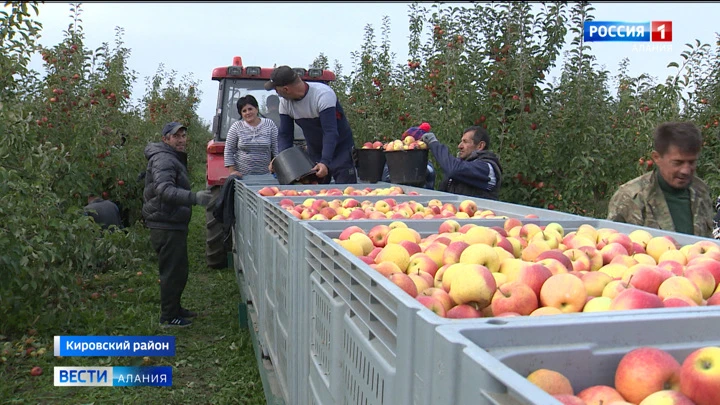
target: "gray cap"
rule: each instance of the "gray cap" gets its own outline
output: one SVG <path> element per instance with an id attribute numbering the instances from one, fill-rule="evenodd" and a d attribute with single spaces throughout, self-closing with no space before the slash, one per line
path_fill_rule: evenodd
<path id="1" fill-rule="evenodd" d="M 264 88 L 267 90 L 272 90 L 279 86 L 285 86 L 289 85 L 293 83 L 297 80 L 298 76 L 294 70 L 288 66 L 285 65 L 275 68 L 271 74 L 269 81 L 265 83 Z"/>
<path id="2" fill-rule="evenodd" d="M 187 130 L 187 127 L 182 124 L 178 122 L 171 122 L 164 125 L 162 132 L 162 136 L 166 136 L 175 134 L 179 129 L 184 128 Z"/>

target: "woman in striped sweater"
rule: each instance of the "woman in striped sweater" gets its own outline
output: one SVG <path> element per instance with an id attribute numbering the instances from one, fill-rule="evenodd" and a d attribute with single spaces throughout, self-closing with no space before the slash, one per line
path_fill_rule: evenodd
<path id="1" fill-rule="evenodd" d="M 239 176 L 268 174 L 270 162 L 278 153 L 277 139 L 278 129 L 272 120 L 260 117 L 258 113 L 258 102 L 251 94 L 238 99 L 237 108 L 242 119 L 234 123 L 229 129 L 225 144 L 224 155 L 224 165 L 231 173 Z"/>

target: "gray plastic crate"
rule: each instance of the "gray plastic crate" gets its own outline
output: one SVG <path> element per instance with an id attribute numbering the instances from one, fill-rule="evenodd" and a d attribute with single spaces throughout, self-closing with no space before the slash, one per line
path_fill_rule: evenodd
<path id="1" fill-rule="evenodd" d="M 510 404 L 527 405 L 561 405 L 556 400 L 526 379 L 528 374 L 539 368 L 547 368 L 560 372 L 570 380 L 575 393 L 594 385 L 614 385 L 614 375 L 618 364 L 624 354 L 638 347 L 651 346 L 666 350 L 681 363 L 693 351 L 701 347 L 720 345 L 720 310 L 712 307 L 692 307 L 688 308 L 670 308 L 657 313 L 630 314 L 626 311 L 599 316 L 583 317 L 558 316 L 550 322 L 501 322 L 478 325 L 450 325 L 438 327 L 436 332 L 442 337 L 436 340 L 432 353 L 432 368 L 443 371 L 435 374 L 430 388 L 426 393 L 433 403 L 444 403 L 460 405 Z"/>
<path id="2" fill-rule="evenodd" d="M 292 351 L 292 342 L 288 343 L 289 336 L 296 336 L 297 328 L 291 323 L 293 310 L 298 304 L 295 300 L 299 295 L 292 290 L 299 282 L 298 260 L 303 256 L 303 252 L 294 250 L 303 245 L 299 242 L 302 238 L 301 222 L 277 204 L 279 197 L 261 197 L 263 221 L 257 228 L 264 238 L 260 260 L 265 264 L 259 271 L 264 292 L 260 294 L 266 316 L 260 319 L 262 335 L 267 337 L 271 359 L 275 365 L 282 383 L 287 382 L 286 378 L 296 366 L 288 356 L 288 350 Z M 425 204 L 436 196 L 396 196 L 398 201 L 402 197 Z M 444 202 L 457 203 L 457 195 L 441 196 Z M 306 197 L 287 197 L 301 203 Z M 366 197 L 374 201 L 388 197 Z M 333 196 L 325 196 L 317 199 L 331 200 Z M 350 221 L 342 221 L 348 226 Z M 511 217 L 517 217 L 512 214 L 506 214 Z M 405 219 L 412 222 L 417 220 Z M 487 221 L 479 219 L 475 221 Z"/>
<path id="3" fill-rule="evenodd" d="M 378 404 L 415 404 L 430 405 L 439 403 L 429 395 L 431 384 L 438 377 L 439 369 L 427 356 L 434 352 L 437 341 L 434 330 L 441 325 L 470 325 L 524 322 L 530 325 L 553 325 L 556 320 L 569 319 L 573 322 L 580 319 L 608 316 L 608 313 L 586 313 L 538 317 L 460 319 L 449 319 L 440 317 L 424 307 L 417 308 L 417 302 L 384 277 L 332 241 L 349 225 L 340 221 L 300 221 L 305 231 L 305 256 L 299 270 L 300 282 L 294 294 L 300 294 L 297 317 L 300 332 L 297 338 L 298 369 L 297 374 L 301 379 L 299 398 L 310 396 L 309 403 L 333 404 L 338 403 L 355 403 L 358 398 L 374 398 L 367 403 Z M 558 221 L 568 233 L 575 230 L 582 224 L 589 224 L 597 228 L 612 227 L 623 232 L 630 232 L 641 227 L 588 218 L 583 220 L 565 221 L 526 219 L 522 223 L 545 224 Z M 670 235 L 680 244 L 690 244 L 705 238 L 642 227 L 655 236 Z M 407 222 L 424 237 L 437 231 L 443 220 Z M 682 308 L 631 310 L 625 314 L 663 318 L 666 314 L 675 312 L 686 313 Z M 353 223 L 366 231 L 379 224 L 389 221 L 358 221 Z M 486 220 L 484 226 L 502 226 L 505 220 Z M 468 219 L 461 219 L 460 224 L 478 222 Z M 301 388 L 309 385 L 311 389 L 304 393 Z M 371 375 L 374 381 L 371 385 L 368 381 Z M 456 403 L 450 399 L 443 403 Z"/>
<path id="4" fill-rule="evenodd" d="M 252 185 L 265 185 L 278 186 L 279 184 L 276 177 L 271 174 L 265 175 L 247 175 L 243 176 L 243 178 L 239 180 L 244 184 L 249 186 Z"/>
<path id="5" fill-rule="evenodd" d="M 364 189 L 368 188 L 372 190 L 378 189 L 382 189 L 390 187 L 400 187 L 404 194 L 414 191 L 418 193 L 418 195 L 448 195 L 449 193 L 429 189 L 419 188 L 389 183 L 378 182 L 373 184 L 335 184 L 313 185 L 274 185 L 270 184 L 266 185 L 260 185 L 248 186 L 249 188 L 257 193 L 261 188 L 268 186 L 274 186 L 281 190 L 295 190 L 300 191 L 311 190 L 316 192 L 337 188 L 343 191 L 348 187 L 352 187 L 356 189 Z M 330 196 L 333 197 L 364 197 L 362 196 L 343 195 L 341 196 Z"/>
<path id="6" fill-rule="evenodd" d="M 293 252 L 294 245 L 299 245 L 294 241 L 302 239 L 302 234 L 298 234 L 296 227 L 300 227 L 300 221 L 278 205 L 280 199 L 288 199 L 300 203 L 311 197 L 305 196 L 293 197 L 259 197 L 262 204 L 262 219 L 258 216 L 261 222 L 257 228 L 263 239 L 260 260 L 266 265 L 258 271 L 263 279 L 261 284 L 264 292 L 260 294 L 267 316 L 261 319 L 261 327 L 268 338 L 272 361 L 281 363 L 278 368 L 292 368 L 292 363 L 287 362 L 288 336 L 294 336 L 296 329 L 290 325 L 292 309 L 298 304 L 292 300 L 298 294 L 292 294 L 292 287 L 298 284 L 300 272 L 296 271 L 298 259 L 304 256 L 302 252 Z M 457 205 L 465 197 L 452 194 L 446 194 L 441 196 L 413 196 L 401 195 L 392 197 L 397 201 L 415 201 L 425 204 L 434 198 Z M 495 215 L 522 218 L 522 214 L 497 211 Z M 361 199 L 375 201 L 388 198 L 387 196 L 368 196 Z M 338 198 L 335 196 L 319 196 L 314 198 L 329 201 Z M 490 219 L 472 219 L 474 223 L 484 223 Z M 342 221 L 345 227 L 357 220 Z M 412 219 L 401 219 L 412 222 L 417 221 Z M 494 224 L 503 225 L 495 220 Z M 482 203 L 486 200 L 477 200 Z M 286 377 L 280 372 L 281 377 Z"/>

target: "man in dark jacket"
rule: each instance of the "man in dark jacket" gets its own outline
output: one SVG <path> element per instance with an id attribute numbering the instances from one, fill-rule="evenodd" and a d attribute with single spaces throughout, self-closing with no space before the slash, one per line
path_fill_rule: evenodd
<path id="1" fill-rule="evenodd" d="M 123 228 L 119 207 L 111 201 L 102 198 L 94 194 L 88 194 L 88 203 L 84 208 L 85 213 L 89 216 L 93 218 L 95 222 L 101 225 L 102 229 L 107 229 L 113 225 L 118 228 Z"/>
<path id="2" fill-rule="evenodd" d="M 192 213 L 191 206 L 196 205 L 207 206 L 211 199 L 211 193 L 205 190 L 192 193 L 187 167 L 186 143 L 187 139 L 187 128 L 180 123 L 172 122 L 164 126 L 162 132 L 162 142 L 148 144 L 144 152 L 148 162 L 146 171 L 142 213 L 150 232 L 151 242 L 158 255 L 159 263 L 161 306 L 160 326 L 189 326 L 192 322 L 186 318 L 197 316 L 194 312 L 181 307 L 181 297 L 187 281 L 189 267 L 187 249 L 188 226 Z"/>
<path id="3" fill-rule="evenodd" d="M 489 150 L 490 144 L 489 136 L 486 130 L 479 126 L 471 126 L 463 131 L 461 141 L 458 146 L 458 157 L 453 157 L 450 153 L 448 147 L 440 143 L 431 131 L 422 136 L 422 140 L 427 144 L 444 173 L 444 178 L 438 190 L 459 194 L 494 200 L 498 200 L 502 177 L 502 169 L 497 155 Z"/>

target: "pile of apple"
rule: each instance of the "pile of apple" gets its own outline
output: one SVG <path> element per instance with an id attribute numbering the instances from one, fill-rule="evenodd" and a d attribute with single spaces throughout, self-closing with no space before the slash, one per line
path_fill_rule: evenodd
<path id="1" fill-rule="evenodd" d="M 377 188 L 373 189 L 369 187 L 362 189 L 357 189 L 352 186 L 348 186 L 342 190 L 338 188 L 322 189 L 318 191 L 308 189 L 299 191 L 294 189 L 281 189 L 276 186 L 266 186 L 257 191 L 262 196 L 271 197 L 294 196 L 373 196 L 396 195 L 405 195 L 404 190 L 398 186 L 393 186 L 385 188 Z M 410 191 L 406 195 L 420 195 L 415 191 Z"/>
<path id="2" fill-rule="evenodd" d="M 427 144 L 421 140 L 417 140 L 411 136 L 406 136 L 403 140 L 398 139 L 390 141 L 384 144 L 381 141 L 369 142 L 364 143 L 361 149 L 373 149 L 384 150 L 388 152 L 393 151 L 409 150 L 418 149 L 427 149 Z"/>
<path id="3" fill-rule="evenodd" d="M 687 356 L 681 364 L 667 351 L 653 347 L 640 347 L 626 353 L 616 367 L 614 387 L 606 385 L 596 385 L 586 388 L 575 395 L 573 388 L 568 378 L 560 372 L 547 369 L 538 369 L 529 374 L 526 378 L 565 405 L 593 405 L 597 404 L 610 405 L 720 405 L 720 347 L 706 346 L 697 349 Z"/>
<path id="4" fill-rule="evenodd" d="M 566 234 L 562 226 L 555 222 L 543 226 L 532 223 L 523 224 L 518 218 L 505 219 L 504 226 L 488 227 L 470 223 L 462 226 L 451 218 L 442 222 L 437 233 L 424 237 L 400 220 L 387 225 L 376 225 L 366 233 L 358 226 L 347 227 L 335 241 L 393 282 L 439 316 L 453 318 L 528 316 L 686 306 L 720 305 L 720 246 L 709 239 L 681 247 L 669 236 L 653 236 L 647 231 L 639 229 L 627 234 L 608 228 L 595 228 L 587 223 Z"/>
<path id="5" fill-rule="evenodd" d="M 412 136 L 408 135 L 399 139 L 395 139 L 384 144 L 379 141 L 364 143 L 361 149 L 376 149 L 385 150 L 386 152 L 407 150 L 420 149 L 427 149 L 427 144 L 421 140 L 417 140 Z M 417 127 L 427 132 L 431 131 L 431 126 L 427 123 L 423 123 Z"/>
<path id="6" fill-rule="evenodd" d="M 344 200 L 336 199 L 329 201 L 322 199 L 317 199 L 310 197 L 300 204 L 296 204 L 291 199 L 284 199 L 279 202 L 280 206 L 297 218 L 303 220 L 330 220 L 383 219 L 429 219 L 454 217 L 455 218 L 465 218 L 506 219 L 506 216 L 498 216 L 491 210 L 478 208 L 477 204 L 471 200 L 464 200 L 457 206 L 451 203 L 444 203 L 436 199 L 429 200 L 426 206 L 415 201 L 397 202 L 392 197 L 373 202 L 366 200 L 361 202 L 353 198 L 348 198 Z"/>

